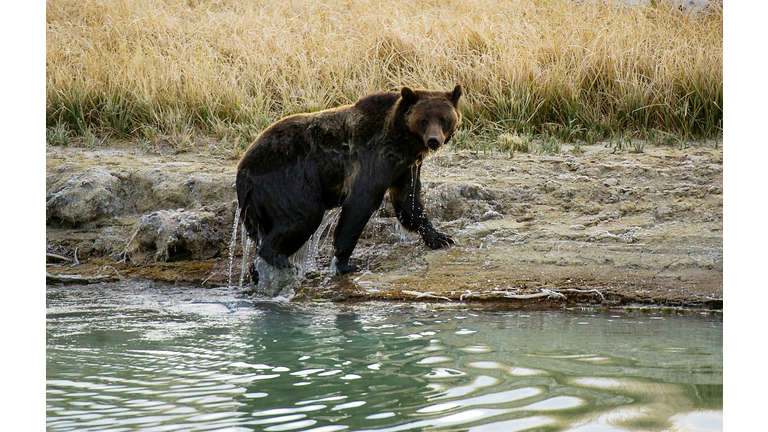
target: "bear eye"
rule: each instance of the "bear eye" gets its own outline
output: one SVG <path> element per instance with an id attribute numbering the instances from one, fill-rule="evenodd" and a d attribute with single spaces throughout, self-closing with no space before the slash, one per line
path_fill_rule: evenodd
<path id="1" fill-rule="evenodd" d="M 426 120 L 422 120 L 421 123 L 422 126 L 425 127 L 428 125 L 428 121 Z"/>

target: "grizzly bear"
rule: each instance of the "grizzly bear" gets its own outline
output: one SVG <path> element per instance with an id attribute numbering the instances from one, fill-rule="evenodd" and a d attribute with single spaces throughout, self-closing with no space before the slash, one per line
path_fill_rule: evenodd
<path id="1" fill-rule="evenodd" d="M 236 186 L 242 221 L 249 237 L 259 243 L 258 255 L 271 266 L 279 268 L 291 267 L 287 260 L 309 239 L 321 223 L 326 210 L 341 206 L 341 211 L 334 234 L 335 266 L 338 273 L 343 274 L 357 271 L 357 267 L 349 263 L 350 256 L 371 215 L 379 208 L 386 193 L 390 196 L 398 220 L 406 230 L 418 232 L 428 247 L 435 249 L 446 247 L 455 242 L 451 237 L 436 230 L 426 216 L 421 196 L 421 164 L 425 157 L 448 142 L 462 118 L 457 106 L 463 89 L 458 84 L 452 91 L 416 90 L 404 86 L 400 92 L 378 92 L 363 97 L 353 104 L 313 113 L 292 115 L 276 122 L 263 131 L 247 150 L 238 165 Z"/>

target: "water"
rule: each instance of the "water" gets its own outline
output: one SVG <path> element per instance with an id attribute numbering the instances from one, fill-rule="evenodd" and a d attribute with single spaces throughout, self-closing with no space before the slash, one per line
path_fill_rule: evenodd
<path id="1" fill-rule="evenodd" d="M 326 212 L 321 223 L 307 242 L 295 254 L 290 257 L 290 261 L 296 270 L 298 279 L 304 278 L 308 270 L 318 270 L 317 265 L 317 258 L 322 251 L 332 255 L 332 234 L 340 216 L 341 208 L 337 207 Z"/>
<path id="2" fill-rule="evenodd" d="M 49 287 L 47 293 L 47 430 L 79 430 L 146 431 L 199 430 L 255 431 L 466 431 L 563 431 L 596 432 L 680 430 L 689 431 L 722 431 L 723 382 L 722 317 L 692 313 L 682 316 L 652 312 L 482 312 L 468 309 L 419 304 L 342 305 L 323 303 L 304 305 L 254 301 L 239 297 L 233 289 L 207 289 L 127 283 L 78 287 Z"/>
<path id="3" fill-rule="evenodd" d="M 233 229 L 230 243 L 229 252 L 229 267 L 228 282 L 228 286 L 232 286 L 232 275 L 234 260 L 236 240 L 237 240 L 237 235 L 238 225 L 240 220 L 241 210 L 238 205 L 234 218 L 233 223 Z M 243 251 L 243 256 L 242 263 L 247 262 L 247 250 L 244 246 Z M 242 285 L 242 280 L 239 284 Z"/>

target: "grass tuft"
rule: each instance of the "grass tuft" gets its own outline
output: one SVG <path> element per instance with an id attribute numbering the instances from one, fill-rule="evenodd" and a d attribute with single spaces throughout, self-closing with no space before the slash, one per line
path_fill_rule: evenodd
<path id="1" fill-rule="evenodd" d="M 68 146 L 70 143 L 70 138 L 71 132 L 63 125 L 55 125 L 55 126 L 47 128 L 46 133 L 46 140 L 49 145 L 56 146 Z"/>

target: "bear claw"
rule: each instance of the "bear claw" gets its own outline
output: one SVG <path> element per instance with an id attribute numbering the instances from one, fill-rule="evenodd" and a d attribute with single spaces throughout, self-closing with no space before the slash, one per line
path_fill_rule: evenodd
<path id="1" fill-rule="evenodd" d="M 427 246 L 432 249 L 439 249 L 447 247 L 455 243 L 455 241 L 452 237 L 445 234 L 439 233 L 434 234 L 436 235 L 424 239 Z"/>

